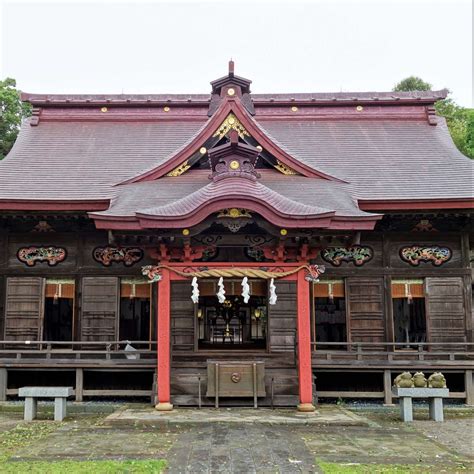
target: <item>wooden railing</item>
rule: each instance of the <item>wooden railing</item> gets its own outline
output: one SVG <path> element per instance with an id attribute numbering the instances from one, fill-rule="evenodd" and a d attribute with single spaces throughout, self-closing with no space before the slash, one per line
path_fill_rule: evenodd
<path id="1" fill-rule="evenodd" d="M 156 342 L 144 341 L 130 341 L 126 340 L 124 341 L 7 341 L 0 341 L 0 360 L 5 359 L 21 361 L 38 359 L 52 361 L 59 359 L 77 360 L 119 360 L 131 362 L 147 359 L 156 359 Z M 124 350 L 127 345 L 133 346 L 133 350 Z"/>
<path id="2" fill-rule="evenodd" d="M 462 365 L 474 365 L 474 343 L 468 342 L 434 342 L 412 343 L 376 342 L 312 342 L 313 359 L 320 363 L 330 364 L 354 361 L 359 363 L 381 361 L 388 363 L 394 363 L 406 361 L 413 361 L 427 363 L 443 362 L 458 363 Z"/>

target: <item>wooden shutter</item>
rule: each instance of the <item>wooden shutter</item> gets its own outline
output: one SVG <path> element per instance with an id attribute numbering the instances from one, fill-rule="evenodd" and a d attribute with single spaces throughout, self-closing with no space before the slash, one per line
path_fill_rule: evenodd
<path id="1" fill-rule="evenodd" d="M 296 282 L 275 281 L 276 291 L 278 298 L 276 305 L 268 305 L 268 322 L 270 346 L 272 352 L 294 352 L 296 332 L 297 304 L 297 299 Z"/>
<path id="2" fill-rule="evenodd" d="M 194 304 L 191 299 L 191 292 L 192 290 L 190 282 L 187 281 L 171 282 L 171 341 L 173 350 L 185 350 L 194 351 L 194 331 L 195 329 Z"/>
<path id="3" fill-rule="evenodd" d="M 5 340 L 41 340 L 42 336 L 44 309 L 44 279 L 37 277 L 11 277 L 7 279 L 6 294 L 5 323 Z"/>
<path id="4" fill-rule="evenodd" d="M 349 342 L 385 342 L 384 294 L 384 282 L 383 278 L 359 278 L 355 277 L 346 279 L 346 296 L 348 308 L 349 336 Z"/>
<path id="5" fill-rule="evenodd" d="M 119 279 L 115 277 L 84 277 L 82 280 L 82 289 L 81 333 L 81 341 L 112 341 L 117 339 L 118 335 L 118 325 Z"/>
<path id="6" fill-rule="evenodd" d="M 464 304 L 464 298 L 463 281 L 462 277 L 434 277 L 425 279 L 426 291 L 426 301 L 428 324 L 428 340 L 431 342 L 466 342 L 466 310 Z"/>

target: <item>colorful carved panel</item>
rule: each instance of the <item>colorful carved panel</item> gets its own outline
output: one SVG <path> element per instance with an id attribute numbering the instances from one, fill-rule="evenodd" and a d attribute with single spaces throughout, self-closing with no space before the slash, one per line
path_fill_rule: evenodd
<path id="1" fill-rule="evenodd" d="M 334 266 L 340 266 L 344 262 L 348 263 L 352 262 L 357 266 L 362 266 L 373 258 L 373 251 L 371 247 L 365 246 L 356 245 L 349 247 L 329 247 L 321 251 L 321 258 Z"/>
<path id="2" fill-rule="evenodd" d="M 402 260 L 413 266 L 418 266 L 422 262 L 430 262 L 435 266 L 439 266 L 451 259 L 452 255 L 451 249 L 447 247 L 435 246 L 411 245 L 413 246 L 402 247 L 400 250 L 400 256 Z"/>
<path id="3" fill-rule="evenodd" d="M 35 246 L 20 248 L 17 253 L 17 258 L 31 268 L 38 263 L 46 262 L 50 266 L 54 266 L 65 260 L 67 256 L 67 252 L 65 248 L 52 246 L 43 246 L 39 247 Z"/>
<path id="4" fill-rule="evenodd" d="M 140 261 L 143 257 L 143 250 L 137 247 L 123 247 L 108 246 L 104 247 L 96 247 L 93 251 L 93 256 L 94 260 L 103 265 L 108 267 L 113 263 L 122 263 L 126 266 L 131 266 Z"/>

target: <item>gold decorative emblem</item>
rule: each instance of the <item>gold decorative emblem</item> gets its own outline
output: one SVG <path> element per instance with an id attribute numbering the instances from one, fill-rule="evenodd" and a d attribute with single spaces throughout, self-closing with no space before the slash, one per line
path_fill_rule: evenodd
<path id="1" fill-rule="evenodd" d="M 227 94 L 230 96 L 234 96 L 235 94 L 235 90 L 234 88 L 230 88 L 227 90 Z"/>
<path id="2" fill-rule="evenodd" d="M 356 107 L 357 112 L 358 111 L 359 112 L 363 111 L 363 106 L 359 105 Z"/>
<path id="3" fill-rule="evenodd" d="M 187 229 L 183 229 L 182 232 L 182 233 L 184 236 L 188 236 L 190 234 L 190 230 L 186 228 Z"/>
<path id="4" fill-rule="evenodd" d="M 212 137 L 219 137 L 219 139 L 223 138 L 231 130 L 236 130 L 242 140 L 246 136 L 251 136 L 234 114 L 230 113 L 227 117 L 222 123 L 216 131 Z"/>
<path id="5" fill-rule="evenodd" d="M 280 233 L 282 236 L 286 236 L 288 232 L 287 229 L 282 228 L 280 231 Z"/>
<path id="6" fill-rule="evenodd" d="M 235 170 L 239 169 L 240 165 L 240 163 L 236 160 L 232 160 L 229 165 L 232 170 Z"/>
<path id="7" fill-rule="evenodd" d="M 264 150 L 263 149 L 262 146 L 258 145 L 256 147 L 260 152 Z"/>
<path id="8" fill-rule="evenodd" d="M 176 177 L 181 175 L 189 169 L 192 166 L 188 164 L 188 161 L 185 161 L 177 167 L 168 173 L 167 174 L 166 176 L 172 177 Z"/>
<path id="9" fill-rule="evenodd" d="M 104 113 L 108 111 L 108 108 L 107 107 L 103 107 L 99 110 Z"/>
<path id="10" fill-rule="evenodd" d="M 169 112 L 170 111 L 170 107 L 166 106 L 163 108 L 164 113 L 165 112 Z"/>
<path id="11" fill-rule="evenodd" d="M 296 112 L 298 111 L 298 107 L 296 106 L 292 106 L 291 109 L 292 112 Z"/>
<path id="12" fill-rule="evenodd" d="M 245 218 L 251 218 L 251 215 L 248 210 L 240 208 L 228 208 L 230 209 L 225 209 L 221 210 L 217 217 L 219 218 L 223 218 L 228 217 L 235 219 L 244 217 Z"/>
<path id="13" fill-rule="evenodd" d="M 200 151 L 201 154 L 205 154 L 207 151 L 206 147 L 201 147 L 199 151 Z"/>
<path id="14" fill-rule="evenodd" d="M 278 160 L 277 159 L 277 163 L 274 166 L 277 170 L 286 175 L 297 175 L 300 174 L 287 165 Z"/>

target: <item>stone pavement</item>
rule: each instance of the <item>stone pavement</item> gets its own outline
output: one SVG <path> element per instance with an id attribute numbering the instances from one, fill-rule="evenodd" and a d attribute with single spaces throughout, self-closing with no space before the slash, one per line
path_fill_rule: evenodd
<path id="1" fill-rule="evenodd" d="M 417 409 L 414 423 L 400 423 L 398 408 L 389 409 L 383 408 L 346 409 L 332 405 L 318 407 L 318 415 L 303 416 L 292 410 L 258 410 L 259 415 L 253 410 L 178 410 L 158 420 L 130 421 L 129 414 L 121 419 L 119 415 L 138 411 L 143 418 L 150 411 L 145 405 L 117 406 L 117 417 L 107 418 L 107 414 L 73 414 L 61 423 L 43 420 L 53 415 L 42 410 L 39 422 L 23 423 L 21 412 L 13 413 L 0 412 L 0 473 L 4 462 L 8 463 L 10 471 L 17 461 L 34 462 L 117 460 L 151 460 L 164 459 L 168 461 L 168 471 L 173 474 L 202 473 L 258 473 L 341 472 L 352 472 L 353 466 L 363 466 L 358 472 L 392 472 L 441 473 L 474 472 L 474 454 L 472 450 L 474 410 L 446 409 L 446 423 L 428 422 L 428 409 Z"/>
<path id="2" fill-rule="evenodd" d="M 105 424 L 116 426 L 162 426 L 166 427 L 195 426 L 212 423 L 242 424 L 295 425 L 329 425 L 352 426 L 367 426 L 367 420 L 343 408 L 333 405 L 319 406 L 317 411 L 312 413 L 302 413 L 292 409 L 278 409 L 274 410 L 263 408 L 256 409 L 244 408 L 197 409 L 181 408 L 168 412 L 160 412 L 150 407 L 131 408 L 125 407 L 114 412 L 105 419 Z"/>
<path id="3" fill-rule="evenodd" d="M 227 473 L 240 473 L 244 474 L 259 473 L 300 473 L 321 472 L 316 469 L 314 455 L 306 446 L 301 437 L 288 426 L 274 426 L 259 424 L 235 424 L 227 425 L 220 423 L 212 423 L 189 431 L 181 435 L 169 453 L 167 458 L 169 463 L 168 472 L 172 474 Z"/>

